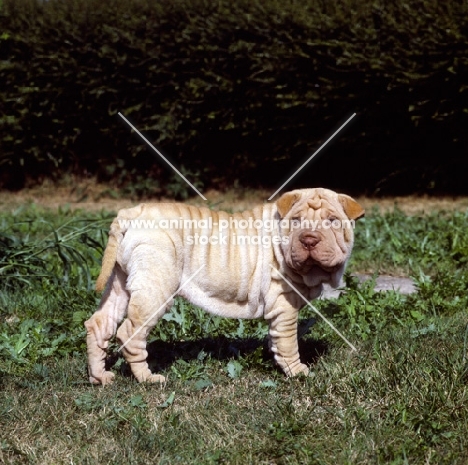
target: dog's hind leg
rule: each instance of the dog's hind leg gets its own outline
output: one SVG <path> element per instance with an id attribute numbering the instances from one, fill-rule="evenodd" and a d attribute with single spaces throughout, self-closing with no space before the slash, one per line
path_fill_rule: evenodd
<path id="1" fill-rule="evenodd" d="M 109 341 L 115 333 L 118 325 L 124 317 L 129 300 L 129 294 L 126 288 L 126 275 L 118 265 L 114 268 L 98 308 L 94 314 L 84 323 L 87 331 L 88 374 L 90 382 L 94 384 L 109 384 L 113 381 L 114 373 L 105 370 L 105 360 Z"/>
<path id="2" fill-rule="evenodd" d="M 172 306 L 173 299 L 170 299 L 166 304 L 164 299 L 160 299 L 149 289 L 142 290 L 132 293 L 129 304 L 127 317 L 117 331 L 117 339 L 121 345 L 124 356 L 129 365 L 134 376 L 140 382 L 148 382 L 153 383 L 165 381 L 165 377 L 158 374 L 153 374 L 149 368 L 147 361 L 148 354 L 147 349 L 147 336 L 151 330 L 161 318 L 168 308 Z M 151 299 L 152 305 L 147 305 Z"/>
<path id="3" fill-rule="evenodd" d="M 153 383 L 166 381 L 164 376 L 152 373 L 147 362 L 147 337 L 151 330 L 162 317 L 166 311 L 172 306 L 173 300 L 172 296 L 176 291 L 180 283 L 180 273 L 176 271 L 174 266 L 176 262 L 175 255 L 169 246 L 158 258 L 154 253 L 154 249 L 140 245 L 135 262 L 135 270 L 132 274 L 132 265 L 130 265 L 128 287 L 130 294 L 127 317 L 117 331 L 117 339 L 122 346 L 122 351 L 131 368 L 133 374 L 139 382 L 148 382 Z"/>

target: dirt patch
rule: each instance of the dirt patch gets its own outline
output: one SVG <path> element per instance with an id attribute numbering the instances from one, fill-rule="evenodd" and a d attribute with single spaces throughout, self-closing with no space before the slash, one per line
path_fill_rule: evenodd
<path id="1" fill-rule="evenodd" d="M 376 278 L 374 290 L 377 292 L 388 291 L 395 291 L 407 295 L 417 292 L 417 289 L 413 280 L 409 278 L 385 275 L 381 275 Z M 326 299 L 338 298 L 343 291 L 338 289 L 334 289 L 327 285 L 324 285 L 324 289 L 321 298 Z M 361 274 L 357 274 L 356 276 L 361 283 L 371 279 L 371 275 Z"/>
<path id="2" fill-rule="evenodd" d="M 46 181 L 42 186 L 22 190 L 18 192 L 0 191 L 0 210 L 11 211 L 27 204 L 32 204 L 53 210 L 66 206 L 72 209 L 80 209 L 88 211 L 97 211 L 104 210 L 115 211 L 143 202 L 160 201 L 174 201 L 174 199 L 162 197 L 137 200 L 126 197 L 112 186 L 100 184 L 93 180 L 78 182 L 72 179 L 68 182 L 58 186 Z M 468 197 L 434 197 L 407 196 L 403 197 L 379 198 L 358 197 L 357 199 L 368 212 L 375 208 L 381 212 L 393 211 L 396 207 L 408 215 L 427 214 L 436 211 L 452 211 L 457 210 L 464 211 L 468 209 Z M 208 201 L 204 200 L 197 196 L 187 200 L 187 203 L 200 206 L 207 205 L 214 209 L 233 211 L 242 211 L 267 201 L 272 192 L 259 189 L 231 189 L 227 191 L 207 190 L 204 194 Z"/>

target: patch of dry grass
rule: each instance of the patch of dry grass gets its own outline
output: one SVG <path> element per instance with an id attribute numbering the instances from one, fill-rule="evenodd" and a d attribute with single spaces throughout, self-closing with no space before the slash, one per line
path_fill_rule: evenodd
<path id="1" fill-rule="evenodd" d="M 352 355 L 345 346 L 334 348 L 315 365 L 313 378 L 286 379 L 277 371 L 254 368 L 245 370 L 239 378 L 231 379 L 226 375 L 223 361 L 208 360 L 204 375 L 212 380 L 212 387 L 196 389 L 192 380 L 180 380 L 170 374 L 166 385 L 140 385 L 130 378 L 118 376 L 114 385 L 106 388 L 95 387 L 85 383 L 85 358 L 81 355 L 48 363 L 48 376 L 4 377 L 0 395 L 2 436 L 0 454 L 1 463 L 111 463 L 116 464 L 139 463 L 191 464 L 206 463 L 260 464 L 339 463 L 437 463 L 464 464 L 468 458 L 468 428 L 466 368 L 463 358 L 464 320 L 457 317 L 439 321 L 434 332 L 426 336 L 408 337 L 408 330 L 378 333 L 366 342 L 358 343 L 359 355 Z M 173 404 L 162 408 L 171 391 L 175 393 Z"/>
<path id="2" fill-rule="evenodd" d="M 143 199 L 128 198 L 121 192 L 110 185 L 98 183 L 94 179 L 84 180 L 71 178 L 57 184 L 46 180 L 42 185 L 24 189 L 18 192 L 0 191 L 0 210 L 11 211 L 25 204 L 34 204 L 40 207 L 55 209 L 66 206 L 72 209 L 80 209 L 93 212 L 104 210 L 117 211 L 122 208 L 127 208 L 144 201 L 174 201 L 174 199 L 162 197 Z M 396 207 L 408 215 L 427 214 L 436 211 L 462 211 L 468 209 L 468 197 L 440 197 L 414 196 L 371 198 L 361 196 L 356 198 L 368 211 L 376 207 L 380 213 L 392 212 Z M 272 192 L 265 189 L 233 189 L 225 191 L 209 190 L 204 194 L 208 202 L 195 195 L 189 199 L 187 203 L 200 206 L 207 205 L 214 209 L 233 211 L 240 211 L 250 209 L 259 204 L 266 202 Z"/>

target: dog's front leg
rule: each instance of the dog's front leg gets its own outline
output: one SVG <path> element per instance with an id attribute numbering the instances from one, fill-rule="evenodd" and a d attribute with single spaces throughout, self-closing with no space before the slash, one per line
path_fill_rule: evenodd
<path id="1" fill-rule="evenodd" d="M 309 370 L 305 364 L 301 363 L 298 348 L 297 330 L 298 316 L 298 309 L 291 304 L 283 294 L 277 300 L 274 306 L 265 317 L 269 322 L 269 347 L 274 356 L 276 362 L 287 376 L 294 376 L 300 373 L 308 374 Z"/>

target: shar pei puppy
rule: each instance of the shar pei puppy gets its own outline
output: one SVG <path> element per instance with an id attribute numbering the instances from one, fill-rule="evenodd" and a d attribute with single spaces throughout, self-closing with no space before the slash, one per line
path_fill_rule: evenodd
<path id="1" fill-rule="evenodd" d="M 104 385 L 113 382 L 114 374 L 105 368 L 106 352 L 110 338 L 115 334 L 133 374 L 139 382 L 164 382 L 164 376 L 150 372 L 147 360 L 146 340 L 149 332 L 171 306 L 176 294 L 213 314 L 233 318 L 265 318 L 269 324 L 269 346 L 276 362 L 288 377 L 308 372 L 308 367 L 300 361 L 297 336 L 298 313 L 304 302 L 296 291 L 309 300 L 319 297 L 324 283 L 338 287 L 352 249 L 354 221 L 364 215 L 364 209 L 349 196 L 321 188 L 295 190 L 284 194 L 277 201 L 240 213 L 231 214 L 175 203 L 149 203 L 121 210 L 112 224 L 96 289 L 104 292 L 98 309 L 86 323 L 89 378 L 92 383 Z"/>

